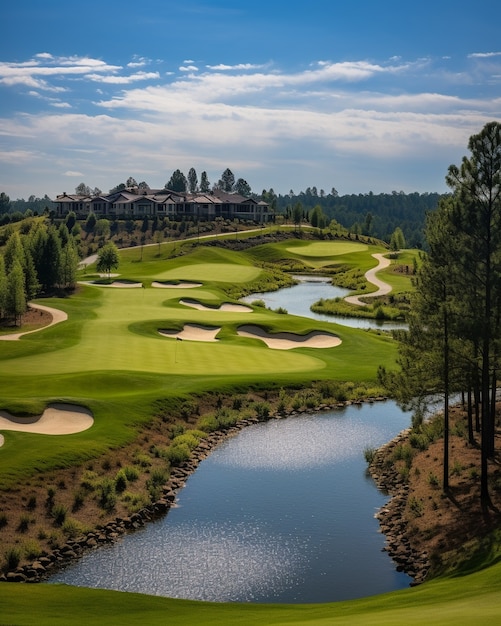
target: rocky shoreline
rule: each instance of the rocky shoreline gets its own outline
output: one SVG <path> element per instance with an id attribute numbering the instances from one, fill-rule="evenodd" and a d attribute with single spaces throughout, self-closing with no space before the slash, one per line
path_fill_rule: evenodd
<path id="1" fill-rule="evenodd" d="M 260 421 L 257 417 L 242 420 L 233 427 L 208 434 L 193 451 L 189 460 L 171 469 L 169 480 L 163 487 L 161 499 L 126 517 L 117 517 L 104 525 L 97 526 L 94 530 L 81 537 L 71 540 L 49 553 L 45 553 L 31 564 L 23 565 L 0 575 L 0 582 L 22 582 L 31 583 L 42 582 L 88 552 L 102 545 L 113 543 L 123 535 L 136 530 L 166 514 L 174 504 L 179 490 L 183 488 L 188 478 L 197 468 L 201 461 L 208 457 L 214 448 L 224 440 L 235 435 L 244 428 Z M 390 494 L 391 500 L 377 514 L 381 529 L 387 540 L 385 549 L 396 564 L 398 571 L 403 571 L 411 576 L 416 584 L 424 581 L 429 568 L 427 554 L 417 554 L 412 548 L 403 518 L 408 490 L 395 470 L 386 466 L 385 461 L 388 453 L 409 434 L 406 430 L 377 451 L 371 464 L 369 470 L 378 487 Z M 340 409 L 352 404 L 362 404 L 362 401 L 340 403 L 336 405 L 322 405 L 307 412 L 314 412 Z M 299 413 L 297 410 L 284 413 L 275 413 L 270 415 L 268 419 L 282 419 Z M 383 401 L 387 398 L 368 398 L 367 402 Z"/>
<path id="2" fill-rule="evenodd" d="M 379 488 L 391 496 L 389 502 L 379 510 L 376 516 L 379 522 L 381 532 L 386 536 L 386 544 L 385 549 L 396 564 L 396 570 L 404 572 L 413 578 L 412 586 L 424 582 L 430 569 L 429 553 L 413 549 L 411 537 L 404 514 L 409 493 L 409 487 L 395 468 L 394 463 L 387 463 L 387 459 L 391 456 L 393 449 L 407 440 L 411 429 L 403 431 L 392 440 L 377 450 L 369 466 L 369 472 Z"/>

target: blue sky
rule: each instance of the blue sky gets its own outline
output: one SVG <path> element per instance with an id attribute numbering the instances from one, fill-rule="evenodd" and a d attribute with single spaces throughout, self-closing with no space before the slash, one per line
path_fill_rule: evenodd
<path id="1" fill-rule="evenodd" d="M 73 192 L 79 182 L 107 191 L 130 176 L 155 188 L 164 186 L 175 169 L 205 171 L 214 184 L 226 168 L 247 181 L 256 193 L 272 188 L 278 193 L 298 192 L 314 186 L 328 193 L 334 187 L 341 193 L 447 191 L 444 180 L 449 164 L 458 163 L 467 152 L 468 138 L 490 120 L 501 120 L 501 3 L 497 0 L 460 1 L 328 0 L 289 1 L 171 0 L 87 0 L 84 4 L 63 0 L 20 0 L 3 3 L 0 12 L 3 26 L 0 44 L 0 189 L 13 199 Z"/>

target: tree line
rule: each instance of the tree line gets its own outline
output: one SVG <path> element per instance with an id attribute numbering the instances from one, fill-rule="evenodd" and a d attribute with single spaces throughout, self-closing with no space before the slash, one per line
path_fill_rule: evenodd
<path id="1" fill-rule="evenodd" d="M 449 404 L 452 394 L 463 393 L 467 410 L 466 438 L 469 445 L 480 446 L 480 499 L 485 508 L 490 505 L 489 461 L 495 459 L 496 399 L 498 377 L 501 366 L 501 123 L 491 122 L 469 140 L 468 147 L 470 155 L 464 157 L 460 166 L 450 165 L 445 181 L 453 193 L 441 199 L 437 208 L 427 216 L 425 234 L 428 247 L 417 273 L 409 320 L 409 330 L 397 333 L 400 341 L 399 372 L 393 375 L 381 370 L 381 377 L 403 401 L 413 401 L 419 418 L 422 414 L 422 408 L 430 394 L 440 393 L 444 399 L 443 418 L 444 447 L 443 458 L 443 491 L 449 492 Z"/>
<path id="2" fill-rule="evenodd" d="M 12 231 L 6 234 L 6 243 L 0 258 L 0 319 L 12 319 L 17 326 L 27 309 L 28 301 L 41 295 L 50 295 L 57 291 L 75 288 L 79 257 L 75 240 L 64 223 L 57 227 L 40 220 L 28 219 L 23 221 L 19 230 L 9 226 Z"/>

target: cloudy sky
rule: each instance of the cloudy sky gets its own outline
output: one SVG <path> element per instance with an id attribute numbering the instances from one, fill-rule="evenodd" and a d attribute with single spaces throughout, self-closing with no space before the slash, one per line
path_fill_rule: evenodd
<path id="1" fill-rule="evenodd" d="M 83 3 L 64 0 L 19 0 L 1 4 L 2 36 L 0 43 L 0 189 L 13 199 L 73 192 L 79 182 L 107 191 L 130 176 L 153 187 L 163 187 L 175 169 L 206 171 L 210 182 L 215 184 L 226 167 L 249 183 L 254 192 L 272 188 L 278 193 L 298 192 L 314 186 L 329 193 L 334 186 L 341 193 L 446 191 L 444 179 L 448 166 L 467 154 L 468 138 L 490 120 L 501 120 L 501 3 L 497 0 L 440 0 L 413 2 L 402 0 L 141 0 L 87 0 Z"/>

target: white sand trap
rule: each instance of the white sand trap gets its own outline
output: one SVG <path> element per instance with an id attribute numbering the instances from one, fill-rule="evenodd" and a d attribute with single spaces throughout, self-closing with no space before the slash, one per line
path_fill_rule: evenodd
<path id="1" fill-rule="evenodd" d="M 151 285 L 152 287 L 161 288 L 179 288 L 183 289 L 201 287 L 203 283 L 181 282 L 176 284 L 172 283 L 162 283 L 157 281 L 153 281 Z"/>
<path id="2" fill-rule="evenodd" d="M 283 350 L 301 347 L 316 348 L 329 348 L 338 346 L 342 343 L 340 338 L 324 332 L 314 331 L 306 335 L 299 335 L 287 332 L 282 332 L 271 334 L 268 333 L 258 326 L 246 325 L 248 326 L 241 326 L 236 333 L 241 336 L 260 339 L 270 348 Z"/>
<path id="3" fill-rule="evenodd" d="M 218 307 L 212 307 L 206 306 L 196 301 L 192 300 L 180 300 L 180 304 L 199 310 L 204 311 L 215 311 L 238 312 L 252 312 L 252 308 L 242 305 L 238 304 L 224 303 Z"/>
<path id="4" fill-rule="evenodd" d="M 139 288 L 143 287 L 143 283 L 139 282 L 118 281 L 114 281 L 111 283 L 101 283 L 94 281 L 79 281 L 78 280 L 79 284 L 83 284 L 100 287 L 104 287 L 109 288 L 109 287 L 116 288 Z"/>
<path id="5" fill-rule="evenodd" d="M 18 417 L 12 415 L 5 411 L 0 411 L 0 430 L 4 430 L 51 435 L 65 435 L 78 433 L 88 429 L 93 425 L 94 421 L 91 413 L 86 408 L 68 404 L 55 404 L 46 408 L 42 415 L 28 418 Z M 3 445 L 3 436 L 0 444 Z"/>
<path id="6" fill-rule="evenodd" d="M 33 333 L 38 332 L 58 323 L 68 320 L 68 315 L 63 311 L 42 305 L 36 304 L 30 304 L 29 306 L 32 308 L 42 310 L 48 312 L 52 315 L 52 321 L 45 326 L 29 331 L 22 332 L 4 335 L 0 335 L 0 340 L 17 340 L 24 335 Z"/>
<path id="7" fill-rule="evenodd" d="M 215 337 L 221 329 L 220 327 L 214 328 L 209 328 L 194 324 L 186 324 L 181 332 L 177 332 L 175 331 L 171 332 L 163 330 L 159 331 L 162 335 L 173 338 L 184 340 L 196 341 L 213 342 L 219 341 Z"/>

